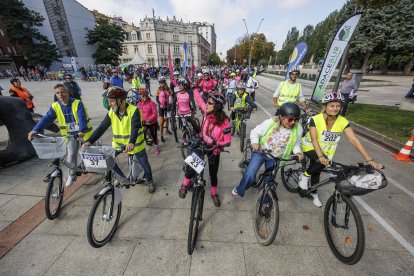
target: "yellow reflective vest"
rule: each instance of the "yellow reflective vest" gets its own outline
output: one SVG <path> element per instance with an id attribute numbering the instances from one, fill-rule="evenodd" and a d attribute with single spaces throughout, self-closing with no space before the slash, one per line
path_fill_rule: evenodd
<path id="1" fill-rule="evenodd" d="M 328 159 L 332 160 L 342 133 L 348 124 L 349 126 L 349 121 L 345 118 L 343 116 L 339 115 L 336 120 L 330 131 L 328 131 L 323 113 L 321 113 L 312 117 L 316 127 L 318 143 L 322 151 L 327 157 Z M 310 133 L 309 131 L 306 136 L 302 138 L 302 151 L 306 152 L 314 150 L 311 140 Z"/>
<path id="2" fill-rule="evenodd" d="M 139 78 L 133 78 L 131 82 L 131 89 L 134 90 L 138 90 L 136 89 L 141 88 L 141 83 Z"/>
<path id="3" fill-rule="evenodd" d="M 240 95 L 237 93 L 236 93 L 234 105 L 234 108 L 245 108 L 247 107 L 246 98 L 249 95 L 245 92 L 240 98 Z"/>
<path id="4" fill-rule="evenodd" d="M 126 146 L 129 142 L 132 129 L 132 119 L 134 114 L 138 107 L 132 105 L 128 105 L 126 111 L 126 115 L 120 120 L 116 113 L 112 111 L 112 109 L 109 110 L 108 115 L 111 120 L 111 125 L 113 133 L 112 146 L 117 150 L 121 150 L 121 146 Z M 138 136 L 135 142 L 135 146 L 133 150 L 127 153 L 132 154 L 137 153 L 145 149 L 144 136 L 143 128 L 141 127 L 138 132 Z M 142 112 L 138 109 L 140 113 L 141 123 L 142 126 Z"/>
<path id="5" fill-rule="evenodd" d="M 55 102 L 51 105 L 57 117 L 61 135 L 63 136 L 67 136 L 71 135 L 71 132 L 78 132 L 79 130 L 79 125 L 78 110 L 80 102 L 80 100 L 75 99 L 72 103 L 72 113 L 75 119 L 76 124 L 67 124 L 61 107 L 59 103 L 60 102 Z M 85 135 L 83 138 L 85 141 L 91 136 L 92 132 L 92 128 L 88 114 L 87 108 L 84 105 L 85 114 L 86 112 L 87 126 L 87 130 L 85 131 Z"/>
<path id="6" fill-rule="evenodd" d="M 298 99 L 300 94 L 301 84 L 296 82 L 294 85 L 289 85 L 288 81 L 283 81 L 281 84 L 281 88 L 277 99 L 278 101 L 278 106 L 280 107 L 283 103 L 287 102 L 291 102 L 295 103 Z M 293 86 L 293 89 L 290 88 Z"/>

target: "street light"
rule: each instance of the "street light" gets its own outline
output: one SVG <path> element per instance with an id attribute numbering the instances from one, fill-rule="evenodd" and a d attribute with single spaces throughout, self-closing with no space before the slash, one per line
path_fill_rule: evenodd
<path id="1" fill-rule="evenodd" d="M 251 58 L 253 46 L 251 39 L 251 37 L 249 35 L 247 24 L 245 20 L 246 19 L 242 19 L 245 25 L 248 37 L 249 37 L 249 45 L 250 49 L 249 54 L 249 68 L 251 65 Z M 255 33 L 252 34 L 252 35 L 256 33 L 257 34 L 262 22 L 265 19 L 263 18 L 262 18 Z"/>

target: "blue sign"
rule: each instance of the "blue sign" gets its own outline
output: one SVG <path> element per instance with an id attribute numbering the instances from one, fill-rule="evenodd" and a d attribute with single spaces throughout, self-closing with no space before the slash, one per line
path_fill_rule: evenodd
<path id="1" fill-rule="evenodd" d="M 297 44 L 292 53 L 289 60 L 289 64 L 287 72 L 286 79 L 290 78 L 289 77 L 289 72 L 292 68 L 296 67 L 297 69 L 299 65 L 305 56 L 307 52 L 308 48 L 307 44 L 305 42 L 301 42 Z"/>

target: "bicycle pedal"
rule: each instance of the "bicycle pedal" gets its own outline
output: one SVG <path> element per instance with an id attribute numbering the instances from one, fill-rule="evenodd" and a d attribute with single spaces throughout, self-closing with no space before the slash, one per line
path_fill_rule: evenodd
<path id="1" fill-rule="evenodd" d="M 308 197 L 307 192 L 308 191 L 301 189 L 299 186 L 298 188 L 298 192 L 299 196 L 303 198 Z"/>

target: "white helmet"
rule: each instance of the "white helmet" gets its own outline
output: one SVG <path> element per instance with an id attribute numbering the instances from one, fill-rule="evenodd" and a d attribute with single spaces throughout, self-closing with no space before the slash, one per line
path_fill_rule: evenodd
<path id="1" fill-rule="evenodd" d="M 210 70 L 208 69 L 203 69 L 203 74 L 210 74 Z"/>
<path id="2" fill-rule="evenodd" d="M 344 103 L 345 100 L 343 95 L 340 93 L 336 92 L 332 92 L 327 94 L 322 98 L 322 103 L 325 104 L 332 102 L 339 102 Z"/>
<path id="3" fill-rule="evenodd" d="M 173 74 L 174 75 L 179 75 L 179 72 L 178 71 L 174 71 Z"/>
<path id="4" fill-rule="evenodd" d="M 202 77 L 202 73 L 198 73 L 197 75 L 198 77 Z"/>

